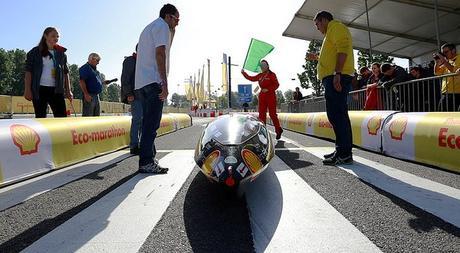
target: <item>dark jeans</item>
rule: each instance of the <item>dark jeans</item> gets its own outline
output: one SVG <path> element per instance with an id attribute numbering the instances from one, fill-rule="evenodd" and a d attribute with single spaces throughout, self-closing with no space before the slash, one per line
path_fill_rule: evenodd
<path id="1" fill-rule="evenodd" d="M 321 81 L 325 88 L 326 110 L 329 121 L 333 127 L 336 138 L 336 154 L 341 157 L 351 155 L 352 151 L 352 133 L 351 124 L 348 113 L 348 105 L 347 101 L 348 95 L 351 89 L 352 76 L 342 75 L 341 78 L 342 91 L 338 92 L 334 89 L 333 82 L 333 76 L 327 76 Z"/>
<path id="2" fill-rule="evenodd" d="M 137 95 L 136 94 L 135 99 L 135 100 L 130 103 L 131 107 L 131 113 L 132 119 L 131 119 L 130 140 L 130 148 L 138 148 L 139 146 L 139 140 L 141 135 L 142 127 L 142 117 L 143 115 L 142 104 Z"/>
<path id="3" fill-rule="evenodd" d="M 59 93 L 55 93 L 55 88 L 53 87 L 40 86 L 39 91 L 39 99 L 35 99 L 32 101 L 33 103 L 36 118 L 46 118 L 47 114 L 47 108 L 48 104 L 49 104 L 53 112 L 54 117 L 67 117 L 66 111 L 66 107 L 64 95 Z"/>
<path id="4" fill-rule="evenodd" d="M 138 95 L 139 100 L 141 101 L 143 113 L 142 124 L 142 131 L 140 144 L 139 163 L 139 167 L 153 162 L 156 152 L 154 141 L 157 135 L 157 130 L 159 129 L 162 115 L 163 103 L 158 96 L 161 92 L 160 84 L 156 83 L 152 83 L 136 91 Z"/>
<path id="5" fill-rule="evenodd" d="M 83 96 L 82 102 L 83 101 L 82 115 L 83 117 L 94 116 L 100 116 L 100 102 L 98 94 L 90 94 L 92 98 L 91 102 L 87 102 Z"/>
<path id="6" fill-rule="evenodd" d="M 456 93 L 447 93 L 449 94 L 443 93 L 439 102 L 438 109 L 439 111 L 448 112 L 458 111 L 459 110 L 460 102 L 460 94 Z"/>

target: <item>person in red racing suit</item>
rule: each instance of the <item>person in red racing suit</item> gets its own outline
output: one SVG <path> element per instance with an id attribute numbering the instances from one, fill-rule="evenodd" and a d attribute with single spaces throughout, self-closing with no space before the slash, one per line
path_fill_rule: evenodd
<path id="1" fill-rule="evenodd" d="M 267 107 L 268 109 L 269 115 L 274 125 L 276 133 L 276 140 L 280 139 L 282 134 L 283 130 L 280 125 L 278 117 L 276 112 L 276 108 L 277 100 L 275 91 L 279 88 L 279 83 L 277 79 L 276 74 L 269 69 L 269 65 L 267 61 L 262 60 L 260 64 L 263 73 L 260 73 L 255 76 L 249 76 L 242 68 L 241 72 L 246 79 L 255 82 L 257 80 L 261 90 L 258 97 L 259 101 L 258 105 L 259 119 L 266 125 L 266 119 Z"/>

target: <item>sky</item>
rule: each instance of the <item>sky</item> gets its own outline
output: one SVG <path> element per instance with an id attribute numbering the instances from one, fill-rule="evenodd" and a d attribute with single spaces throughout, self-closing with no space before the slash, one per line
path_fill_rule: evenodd
<path id="1" fill-rule="evenodd" d="M 251 38 L 255 38 L 271 44 L 275 47 L 274 51 L 266 57 L 272 70 L 276 73 L 280 82 L 280 90 L 285 91 L 300 86 L 296 73 L 302 72 L 302 66 L 308 45 L 307 41 L 285 37 L 281 35 L 305 0 L 290 0 L 286 1 L 274 0 L 234 0 L 230 1 L 212 0 L 177 0 L 173 1 L 143 0 L 96 0 L 62 1 L 2 0 L 2 14 L 0 18 L 0 30 L 3 34 L 0 38 L 0 47 L 8 50 L 18 48 L 27 51 L 36 46 L 45 28 L 51 26 L 58 28 L 60 35 L 60 44 L 67 48 L 68 62 L 80 66 L 86 63 L 88 55 L 92 52 L 100 54 L 102 59 L 97 69 L 105 74 L 107 79 L 120 78 L 124 57 L 132 54 L 140 34 L 144 27 L 158 17 L 160 8 L 166 3 L 174 4 L 179 9 L 180 19 L 171 49 L 171 65 L 168 79 L 170 95 L 174 93 L 185 94 L 184 83 L 186 78 L 194 74 L 210 59 L 211 63 L 211 80 L 212 90 L 217 90 L 222 82 L 221 65 L 223 52 L 232 57 L 232 63 L 240 66 L 232 67 L 232 90 L 236 92 L 238 84 L 250 84 L 240 73 Z M 314 27 L 306 27 L 305 29 L 317 29 Z"/>

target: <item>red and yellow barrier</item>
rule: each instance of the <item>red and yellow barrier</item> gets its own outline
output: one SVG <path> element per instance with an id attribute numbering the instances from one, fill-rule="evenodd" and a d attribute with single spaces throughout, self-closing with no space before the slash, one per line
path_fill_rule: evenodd
<path id="1" fill-rule="evenodd" d="M 0 121 L 0 186 L 8 184 L 34 176 L 51 170 L 57 169 L 105 154 L 126 147 L 129 143 L 129 136 L 131 120 L 131 116 L 107 116 L 109 117 L 59 118 L 37 119 L 17 119 Z M 193 125 L 190 116 L 177 114 L 173 115 L 164 114 L 161 121 L 161 125 L 157 132 L 159 136 Z"/>
<path id="2" fill-rule="evenodd" d="M 360 147 L 392 156 L 436 166 L 453 171 L 460 172 L 460 160 L 458 156 L 460 152 L 460 113 L 401 113 L 393 111 L 349 111 L 353 134 L 353 144 Z M 318 137 L 334 140 L 335 136 L 331 125 L 325 112 L 319 113 L 279 113 L 278 117 L 283 128 L 293 131 Z"/>

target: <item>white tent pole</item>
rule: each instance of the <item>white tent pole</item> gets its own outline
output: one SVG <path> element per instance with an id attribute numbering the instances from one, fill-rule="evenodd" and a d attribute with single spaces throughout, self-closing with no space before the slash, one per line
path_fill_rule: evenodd
<path id="1" fill-rule="evenodd" d="M 369 19 L 369 17 L 368 2 L 369 1 L 365 0 L 366 13 L 367 23 L 368 32 L 369 46 L 369 54 L 371 63 L 371 65 L 373 61 L 372 52 L 372 46 L 371 35 Z"/>
<path id="2" fill-rule="evenodd" d="M 439 24 L 438 7 L 438 0 L 434 0 L 434 7 L 435 23 L 436 33 L 437 45 L 437 49 L 439 50 L 441 45 L 440 38 Z"/>

